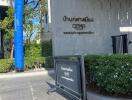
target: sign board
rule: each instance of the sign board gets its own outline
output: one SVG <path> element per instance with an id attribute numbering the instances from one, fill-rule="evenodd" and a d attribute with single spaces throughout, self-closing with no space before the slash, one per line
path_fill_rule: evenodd
<path id="1" fill-rule="evenodd" d="M 92 34 L 95 32 L 89 31 L 86 29 L 87 25 L 85 24 L 89 23 L 94 22 L 94 19 L 92 18 L 87 17 L 89 16 L 79 17 L 74 17 L 64 16 L 63 18 L 63 22 L 68 23 L 72 24 L 71 25 L 72 31 L 65 31 L 64 34 L 80 34 L 78 35 L 83 34 Z"/>
<path id="2" fill-rule="evenodd" d="M 86 87 L 85 89 L 85 76 L 84 76 L 85 74 L 82 58 L 81 56 L 73 56 L 75 57 L 69 56 L 65 56 L 67 57 L 55 57 L 55 61 L 56 77 L 56 86 L 62 90 L 70 95 L 75 97 L 76 99 L 81 100 L 86 100 L 85 97 L 86 99 L 85 91 Z"/>

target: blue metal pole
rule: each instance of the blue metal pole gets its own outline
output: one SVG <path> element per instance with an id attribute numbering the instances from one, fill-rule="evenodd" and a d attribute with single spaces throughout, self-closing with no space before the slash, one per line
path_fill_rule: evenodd
<path id="1" fill-rule="evenodd" d="M 15 53 L 15 67 L 17 71 L 23 71 L 24 69 L 24 49 L 23 34 L 23 20 L 24 6 L 24 0 L 15 0 L 15 13 L 14 14 L 15 18 L 14 22 L 15 26 L 14 39 Z"/>

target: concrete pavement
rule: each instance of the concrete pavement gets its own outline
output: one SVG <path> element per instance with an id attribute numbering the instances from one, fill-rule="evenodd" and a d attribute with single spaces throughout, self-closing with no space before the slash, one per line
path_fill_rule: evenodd
<path id="1" fill-rule="evenodd" d="M 10 76 L 8 79 L 7 75 L 5 78 L 0 78 L 0 100 L 67 100 L 67 99 L 63 97 L 63 96 L 56 92 L 54 92 L 49 95 L 47 94 L 48 88 L 49 90 L 52 86 L 53 88 L 54 83 L 55 83 L 52 76 L 55 76 L 50 73 L 52 75 L 44 74 L 44 76 L 41 72 L 41 74 L 37 74 L 32 76 L 30 73 L 30 77 L 19 74 L 16 75 L 20 77 L 13 77 L 15 76 L 11 77 L 9 73 L 8 77 L 9 76 Z"/>

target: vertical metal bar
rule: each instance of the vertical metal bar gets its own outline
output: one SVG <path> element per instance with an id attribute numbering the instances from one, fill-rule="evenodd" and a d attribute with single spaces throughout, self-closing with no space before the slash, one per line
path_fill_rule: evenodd
<path id="1" fill-rule="evenodd" d="M 122 35 L 123 43 L 123 53 L 128 53 L 128 35 L 126 34 L 127 35 Z"/>
<path id="2" fill-rule="evenodd" d="M 15 14 L 14 12 L 15 16 L 14 14 L 15 18 L 14 22 L 15 26 L 14 39 L 15 51 L 15 67 L 17 71 L 21 71 L 24 70 L 24 50 L 23 35 L 23 20 L 24 6 L 24 0 L 15 0 Z"/>
<path id="3" fill-rule="evenodd" d="M 117 53 L 116 48 L 116 41 L 117 43 L 116 38 L 115 36 L 112 36 L 112 40 L 113 52 L 115 55 Z"/>
<path id="4" fill-rule="evenodd" d="M 82 64 L 81 69 L 82 79 L 83 91 L 83 100 L 87 100 L 87 96 L 86 87 L 86 83 L 85 70 L 84 57 L 85 56 L 81 56 L 81 66 Z"/>

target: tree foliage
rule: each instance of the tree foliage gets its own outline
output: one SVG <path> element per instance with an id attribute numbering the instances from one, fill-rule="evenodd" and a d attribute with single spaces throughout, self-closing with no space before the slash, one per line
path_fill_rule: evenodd
<path id="1" fill-rule="evenodd" d="M 24 25 L 25 39 L 27 43 L 30 43 L 31 38 L 33 35 L 34 33 L 35 35 L 35 32 L 40 30 L 40 25 L 39 24 L 34 22 L 34 20 L 37 21 L 38 19 L 38 12 L 34 10 L 35 9 L 31 7 L 33 6 L 28 5 L 30 6 L 25 6 L 24 14 L 25 12 L 24 21 Z"/>
<path id="2" fill-rule="evenodd" d="M 47 3 L 46 0 L 32 0 L 28 1 L 30 0 L 25 0 L 25 9 L 24 13 L 25 17 L 24 18 L 24 30 L 26 34 L 26 38 L 25 36 L 27 43 L 30 43 L 30 41 L 32 37 L 34 34 L 34 33 L 38 32 L 36 33 L 41 33 L 45 32 L 42 30 L 44 30 L 44 26 L 42 26 L 42 22 L 43 22 L 42 18 L 44 17 L 47 12 L 46 7 L 47 7 Z M 34 22 L 36 21 L 39 23 Z"/>
<path id="3" fill-rule="evenodd" d="M 40 33 L 42 26 L 41 21 L 43 21 L 39 18 L 43 18 L 41 17 L 45 15 L 43 14 L 47 13 L 46 9 L 46 4 L 47 6 L 46 0 L 25 0 L 24 11 L 24 23 L 23 21 L 24 32 L 26 35 L 26 37 L 25 37 L 28 43 L 30 43 L 32 37 L 36 32 L 39 33 Z M 13 43 L 14 37 L 14 9 L 13 7 L 9 7 L 6 13 L 7 13 L 7 17 L 4 18 L 4 20 L 0 20 L 0 29 L 3 29 L 4 30 L 6 34 L 4 34 L 4 43 L 5 47 L 7 45 L 5 44 L 7 41 L 8 40 L 12 41 L 11 42 L 11 48 L 13 49 L 9 50 L 11 52 L 9 53 L 13 52 L 14 42 Z M 40 21 L 40 23 L 36 23 L 35 20 L 38 21 Z M 9 56 L 12 58 L 13 58 L 12 56 L 14 55 L 12 54 Z"/>
<path id="4" fill-rule="evenodd" d="M 12 8 L 8 8 L 7 12 L 5 13 L 7 13 L 7 17 L 4 18 L 4 20 L 0 21 L 0 29 L 3 29 L 4 30 L 6 34 L 4 34 L 4 42 L 3 40 L 4 46 L 4 50 L 6 53 L 5 54 L 5 58 L 8 58 L 10 56 L 11 59 L 13 59 L 13 55 L 14 45 L 14 9 Z"/>
<path id="5" fill-rule="evenodd" d="M 12 8 L 8 8 L 7 12 L 5 13 L 7 13 L 7 17 L 5 17 L 3 21 L 0 21 L 0 27 L 2 30 L 3 28 L 6 33 L 7 33 L 6 36 L 7 39 L 13 39 L 14 35 L 14 9 Z"/>

